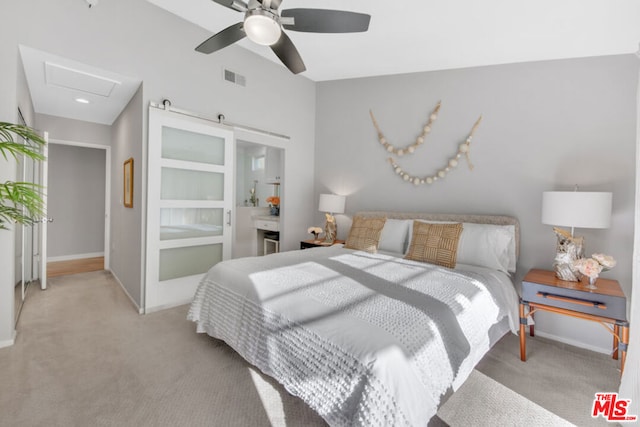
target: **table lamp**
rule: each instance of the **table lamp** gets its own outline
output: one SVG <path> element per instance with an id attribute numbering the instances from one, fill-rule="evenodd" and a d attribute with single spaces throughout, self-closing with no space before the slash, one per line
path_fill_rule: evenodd
<path id="1" fill-rule="evenodd" d="M 612 200 L 612 192 L 581 192 L 577 191 L 553 191 L 543 192 L 542 207 L 542 223 L 556 226 L 571 227 L 571 232 L 555 227 L 553 227 L 558 239 L 554 266 L 558 279 L 572 281 L 579 281 L 581 277 L 573 265 L 574 261 L 584 256 L 584 237 L 574 237 L 574 228 L 608 228 L 611 222 Z"/>
<path id="2" fill-rule="evenodd" d="M 337 233 L 337 226 L 335 218 L 332 214 L 340 214 L 345 212 L 345 196 L 341 196 L 332 194 L 320 194 L 319 205 L 319 211 L 324 212 L 326 217 L 325 232 L 325 243 L 329 244 L 333 244 L 336 239 Z"/>

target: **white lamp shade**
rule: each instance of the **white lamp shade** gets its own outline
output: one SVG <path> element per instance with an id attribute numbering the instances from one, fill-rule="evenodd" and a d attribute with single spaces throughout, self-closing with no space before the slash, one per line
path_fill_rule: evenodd
<path id="1" fill-rule="evenodd" d="M 319 211 L 323 212 L 334 213 L 340 214 L 345 212 L 345 205 L 346 197 L 332 194 L 321 194 L 319 201 Z"/>
<path id="2" fill-rule="evenodd" d="M 543 192 L 542 209 L 542 223 L 550 225 L 581 228 L 609 228 L 611 223 L 612 201 L 612 193 L 608 192 L 551 191 L 549 192 Z"/>

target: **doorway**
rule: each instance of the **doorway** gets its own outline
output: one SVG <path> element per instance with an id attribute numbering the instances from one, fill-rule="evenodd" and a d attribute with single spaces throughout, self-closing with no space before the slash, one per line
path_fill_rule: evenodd
<path id="1" fill-rule="evenodd" d="M 110 147 L 92 144 L 51 139 L 49 147 L 48 166 L 48 200 L 47 213 L 51 221 L 47 228 L 47 277 L 51 277 L 105 269 L 109 269 L 110 187 Z"/>
<path id="2" fill-rule="evenodd" d="M 247 257 L 261 255 L 279 251 L 280 237 L 283 231 L 283 225 L 280 220 L 280 215 L 284 215 L 284 210 L 281 210 L 280 196 L 284 193 L 282 186 L 284 182 L 284 148 L 271 145 L 263 138 L 258 139 L 254 134 L 251 141 L 236 136 L 235 193 L 236 205 L 235 209 L 233 258 Z M 273 209 L 275 199 L 277 208 Z"/>

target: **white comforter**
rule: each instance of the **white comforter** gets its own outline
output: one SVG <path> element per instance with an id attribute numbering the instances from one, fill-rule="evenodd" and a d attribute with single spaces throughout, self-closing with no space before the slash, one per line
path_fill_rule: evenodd
<path id="1" fill-rule="evenodd" d="M 517 295 L 509 278 L 501 272 L 475 267 L 462 267 L 452 270 L 384 255 L 353 251 L 337 246 L 288 252 L 255 258 L 244 258 L 219 263 L 212 268 L 200 284 L 187 317 L 197 323 L 197 330 L 225 341 L 249 362 L 277 380 L 291 393 L 300 397 L 331 425 L 396 426 L 424 426 L 436 412 L 442 395 L 450 389 L 456 390 L 466 379 L 475 365 L 490 348 L 489 329 L 507 315 L 513 332 L 517 331 Z"/>

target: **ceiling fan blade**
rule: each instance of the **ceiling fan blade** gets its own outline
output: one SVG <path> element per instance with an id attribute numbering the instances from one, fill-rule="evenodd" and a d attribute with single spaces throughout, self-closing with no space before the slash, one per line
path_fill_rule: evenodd
<path id="1" fill-rule="evenodd" d="M 228 46 L 244 38 L 246 34 L 243 29 L 243 22 L 239 22 L 219 32 L 200 44 L 195 50 L 201 53 L 209 54 Z"/>
<path id="2" fill-rule="evenodd" d="M 321 33 L 342 33 L 363 32 L 368 30 L 370 19 L 370 15 L 360 13 L 345 11 L 321 9 L 308 9 L 299 8 L 295 9 L 288 9 L 281 12 L 281 17 L 294 17 L 294 25 L 283 24 L 284 28 L 291 30 L 304 32 Z"/>
<path id="3" fill-rule="evenodd" d="M 273 51 L 283 63 L 292 73 L 297 74 L 307 70 L 299 53 L 293 43 L 284 31 L 282 32 L 280 38 L 275 44 L 270 46 Z"/>
<path id="4" fill-rule="evenodd" d="M 214 2 L 219 4 L 230 9 L 241 12 L 246 12 L 248 8 L 247 4 L 240 0 L 213 0 Z"/>

